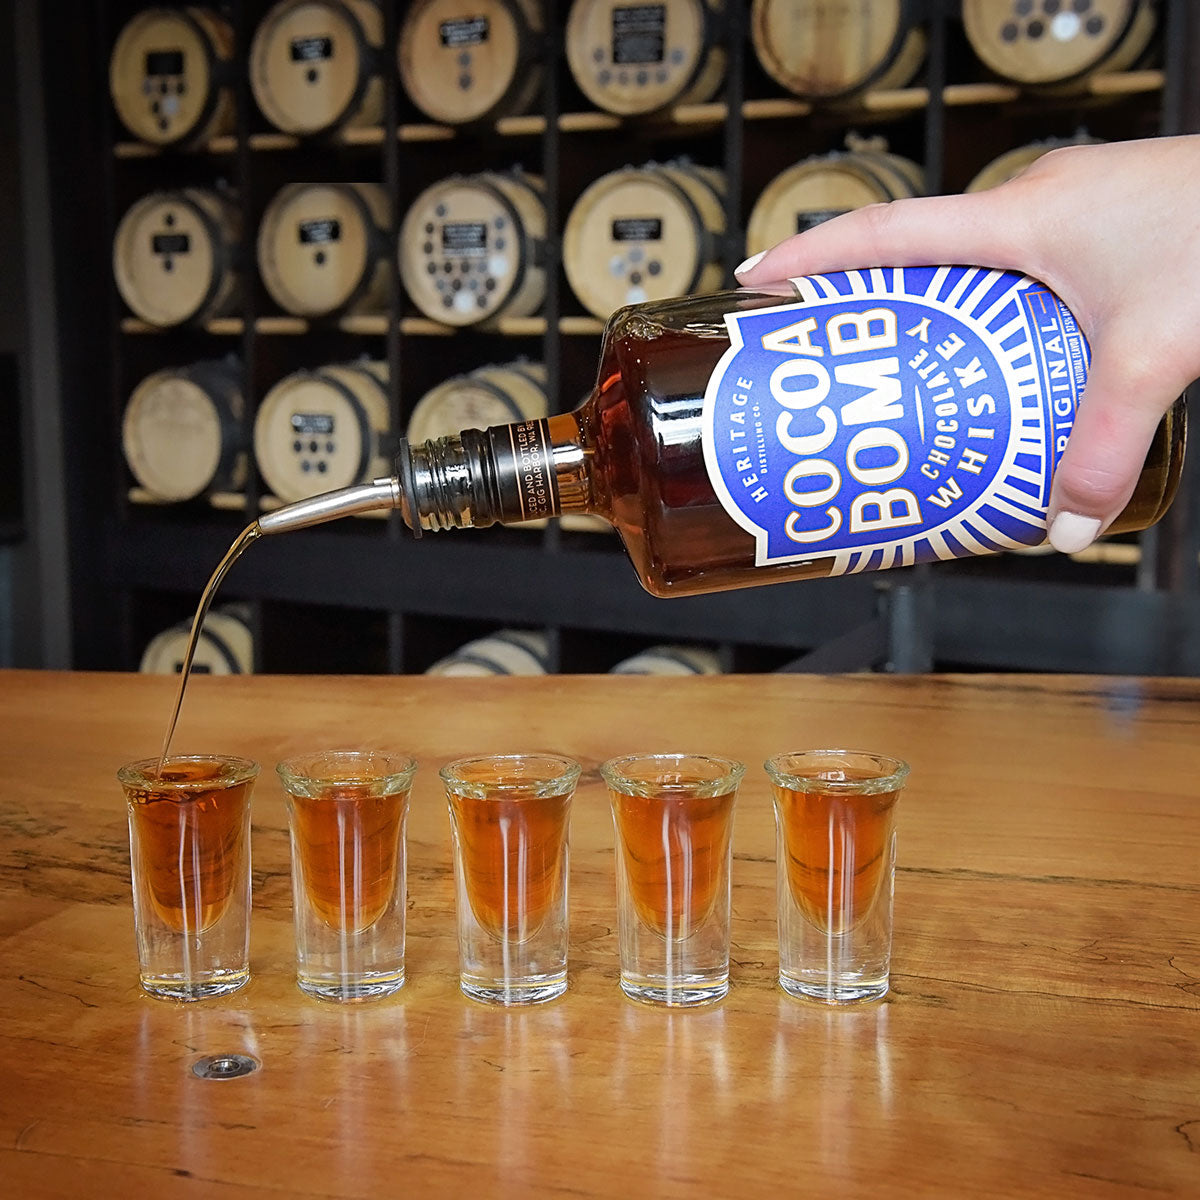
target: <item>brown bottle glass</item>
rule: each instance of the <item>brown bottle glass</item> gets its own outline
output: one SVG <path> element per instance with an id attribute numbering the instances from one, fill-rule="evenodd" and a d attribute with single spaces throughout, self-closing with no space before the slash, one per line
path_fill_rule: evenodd
<path id="1" fill-rule="evenodd" d="M 894 552 L 848 566 L 826 547 L 797 545 L 798 555 L 774 562 L 721 498 L 706 459 L 704 440 L 706 392 L 712 393 L 714 372 L 730 380 L 731 316 L 796 304 L 796 292 L 739 291 L 621 309 L 607 324 L 596 386 L 584 405 L 571 413 L 401 447 L 398 463 L 399 503 L 413 531 L 512 523 L 566 513 L 596 514 L 616 526 L 644 588 L 661 597 L 706 592 L 987 552 L 1005 546 L 962 540 L 947 553 Z M 972 426 L 967 410 L 1003 408 L 1014 425 L 1021 420 L 1021 404 L 1045 406 L 1046 444 L 1066 439 L 1055 413 L 1058 363 L 1049 363 L 1039 396 L 1036 382 L 1023 384 L 1025 395 L 981 394 L 960 338 L 942 331 L 931 336 L 902 305 L 888 325 L 885 294 L 871 293 L 858 302 L 859 317 L 835 317 L 824 329 L 814 320 L 807 355 L 783 355 L 791 363 L 804 356 L 804 369 L 833 369 L 839 353 L 882 339 L 890 327 L 898 345 L 880 352 L 881 375 L 904 360 L 895 383 L 897 406 L 904 369 L 920 374 L 929 424 L 920 445 L 901 446 L 884 421 L 863 424 L 877 458 L 859 455 L 857 465 L 866 483 L 890 475 L 888 454 L 929 454 L 922 465 L 933 497 L 955 466 L 933 443 L 959 446 L 949 456 L 968 471 L 981 457 L 954 440 L 993 435 Z M 1075 404 L 1086 373 L 1087 350 L 1066 307 L 1040 285 L 996 272 L 978 272 L 978 303 L 1023 305 L 1029 327 L 1024 362 L 1075 337 L 1076 354 L 1070 404 Z M 1108 532 L 1142 530 L 1162 517 L 1175 494 L 1182 466 L 1186 412 L 1181 399 L 1162 420 L 1130 501 Z M 813 430 L 813 405 L 772 378 L 754 379 L 756 397 L 774 396 L 793 410 L 778 419 L 803 418 Z M 842 407 L 843 425 L 862 396 L 873 402 L 875 417 L 892 411 L 883 391 L 835 385 L 828 404 Z M 1042 504 L 1030 501 L 1024 545 L 1044 541 L 1044 503 L 1050 487 L 1046 469 L 1030 487 Z M 1007 342 L 1014 380 L 1034 373 L 1018 356 L 1016 333 Z M 820 304 L 790 307 L 783 321 L 802 321 L 811 312 L 826 320 Z M 933 293 L 938 283 L 930 267 L 918 282 Z M 1041 343 L 1033 344 L 1038 320 L 1056 321 L 1042 326 Z M 801 500 L 813 511 L 811 490 Z"/>

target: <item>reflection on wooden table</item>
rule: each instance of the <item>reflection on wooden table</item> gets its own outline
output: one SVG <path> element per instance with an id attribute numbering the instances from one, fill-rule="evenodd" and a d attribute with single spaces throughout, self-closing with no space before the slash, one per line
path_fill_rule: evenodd
<path id="1" fill-rule="evenodd" d="M 26 1197 L 455 1195 L 657 1196 L 867 1193 L 1021 1196 L 1195 1195 L 1200 1187 L 1200 681 L 1000 677 L 776 677 L 456 679 L 198 678 L 179 725 L 178 752 L 243 753 L 264 765 L 254 797 L 252 982 L 235 996 L 186 1006 L 150 1000 L 137 989 L 124 804 L 115 768 L 154 751 L 171 698 L 170 678 L 6 672 L 0 685 L 0 1194 Z M 788 998 L 776 985 L 774 828 L 764 758 L 777 751 L 841 743 L 897 755 L 913 765 L 900 805 L 892 991 L 885 1002 L 838 1012 Z M 735 816 L 731 993 L 719 1006 L 691 1012 L 656 1011 L 628 1003 L 618 992 L 612 816 L 596 766 L 615 753 L 670 749 L 726 754 L 748 764 Z M 419 759 L 410 812 L 407 985 L 392 999 L 357 1007 L 317 1003 L 297 991 L 284 805 L 271 767 L 287 754 L 339 744 L 407 751 Z M 519 1012 L 474 1005 L 458 992 L 449 827 L 437 769 L 454 756 L 521 749 L 564 752 L 585 764 L 571 814 L 570 989 L 561 1001 Z M 189 1069 L 203 1054 L 249 1053 L 262 1067 L 242 1079 L 201 1081 Z"/>

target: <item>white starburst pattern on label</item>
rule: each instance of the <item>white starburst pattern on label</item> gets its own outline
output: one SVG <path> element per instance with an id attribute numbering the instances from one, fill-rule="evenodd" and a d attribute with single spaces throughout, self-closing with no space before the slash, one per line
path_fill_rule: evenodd
<path id="1" fill-rule="evenodd" d="M 1068 309 L 1040 284 L 1014 273 L 957 267 L 851 271 L 795 280 L 801 302 L 739 311 L 725 316 L 730 342 L 706 388 L 703 439 L 706 468 L 719 500 L 734 521 L 754 536 L 759 566 L 830 558 L 834 575 L 1039 544 L 1045 539 L 1045 512 L 1053 471 L 1066 442 L 1086 376 L 1089 350 Z"/>

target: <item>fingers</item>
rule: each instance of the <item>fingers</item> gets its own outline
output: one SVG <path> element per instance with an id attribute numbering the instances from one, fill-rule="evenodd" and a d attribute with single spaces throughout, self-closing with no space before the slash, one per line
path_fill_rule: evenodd
<path id="1" fill-rule="evenodd" d="M 1028 262 L 1030 251 L 1022 207 L 1007 200 L 1004 187 L 976 194 L 914 198 L 867 206 L 821 224 L 747 260 L 734 271 L 739 283 L 747 286 L 826 271 L 878 266 L 909 266 L 958 263 L 1003 268 L 1018 268 L 1018 258 Z"/>
<path id="2" fill-rule="evenodd" d="M 1183 388 L 1174 388 L 1172 379 L 1153 379 L 1130 364 L 1137 360 L 1111 341 L 1096 344 L 1090 372 L 1078 413 L 1054 479 L 1048 510 L 1048 534 L 1051 545 L 1061 553 L 1076 553 L 1086 547 L 1119 515 L 1132 493 L 1160 418 Z"/>

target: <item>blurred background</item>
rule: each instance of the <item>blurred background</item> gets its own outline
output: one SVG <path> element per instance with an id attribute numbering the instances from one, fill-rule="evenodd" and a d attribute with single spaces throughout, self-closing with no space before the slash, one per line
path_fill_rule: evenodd
<path id="1" fill-rule="evenodd" d="M 604 319 L 623 303 L 729 287 L 741 258 L 831 215 L 881 199 L 995 186 L 1056 145 L 1200 130 L 1200 7 L 1185 0 L 797 0 L 543 3 L 539 0 L 248 0 L 203 6 L 60 0 L 0 6 L 0 637 L 0 666 L 175 671 L 199 589 L 240 528 L 273 505 L 382 473 L 400 434 L 422 438 L 576 408 L 593 385 Z M 1175 507 L 1153 531 L 1105 540 L 1074 558 L 1034 553 L 669 601 L 643 595 L 613 533 L 584 520 L 411 539 L 397 519 L 361 518 L 255 545 L 223 587 L 198 662 L 207 672 L 630 672 L 1023 670 L 1200 673 L 1196 457 L 1191 456 Z"/>

